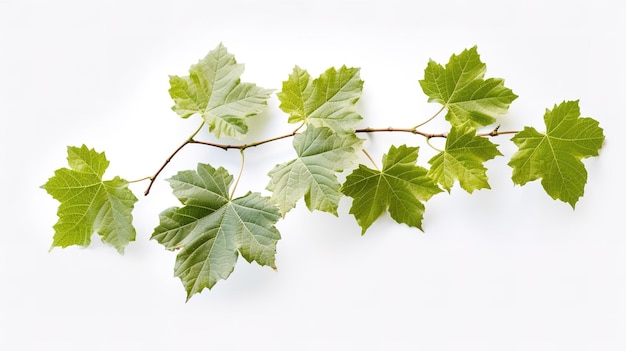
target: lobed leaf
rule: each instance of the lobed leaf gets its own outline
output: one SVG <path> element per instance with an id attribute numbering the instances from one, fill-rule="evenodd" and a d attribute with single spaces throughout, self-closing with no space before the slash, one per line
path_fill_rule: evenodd
<path id="1" fill-rule="evenodd" d="M 263 197 L 257 193 L 250 193 L 235 199 L 229 199 L 228 190 L 234 178 L 222 167 L 216 169 L 207 164 L 198 164 L 196 171 L 182 171 L 168 180 L 175 195 L 184 206 L 170 208 L 160 213 L 160 223 L 153 232 L 152 238 L 170 250 L 181 249 L 176 258 L 175 275 L 180 278 L 187 292 L 187 299 L 206 288 L 211 289 L 219 280 L 227 278 L 232 272 L 240 254 L 249 262 L 256 261 L 259 265 L 275 267 L 276 245 L 281 236 L 274 224 L 280 219 L 280 213 L 267 197 Z"/>
<path id="2" fill-rule="evenodd" d="M 453 125 L 460 125 L 470 120 L 474 127 L 490 125 L 495 122 L 496 117 L 507 112 L 510 105 L 517 97 L 509 88 L 504 87 L 504 80 L 497 78 L 483 79 L 486 71 L 486 65 L 482 62 L 476 47 L 464 50 L 460 55 L 452 55 L 445 68 L 431 59 L 425 70 L 424 79 L 419 81 L 424 93 L 429 97 L 428 101 L 442 104 L 447 110 L 446 119 Z"/>
<path id="3" fill-rule="evenodd" d="M 429 160 L 431 167 L 427 174 L 440 184 L 445 190 L 450 191 L 455 181 L 459 181 L 461 187 L 469 193 L 484 188 L 490 189 L 485 167 L 483 163 L 500 155 L 502 155 L 491 141 L 484 137 L 476 136 L 476 130 L 472 127 L 470 121 L 458 126 L 453 126 L 448 134 L 444 150 Z"/>
<path id="4" fill-rule="evenodd" d="M 176 104 L 171 108 L 184 119 L 199 113 L 208 126 L 209 130 L 219 138 L 223 136 L 242 138 L 248 131 L 247 119 L 260 113 L 266 106 L 272 90 L 262 88 L 250 83 L 241 83 L 240 77 L 244 70 L 244 66 L 237 63 L 235 59 L 221 43 L 204 58 L 190 68 L 188 77 L 170 76 L 170 86 L 169 93 Z"/>
<path id="5" fill-rule="evenodd" d="M 58 246 L 63 248 L 74 245 L 87 246 L 91 243 L 91 237 L 95 231 L 101 236 L 102 241 L 113 246 L 122 254 L 129 241 L 134 241 L 136 233 L 132 223 L 132 210 L 137 199 L 128 188 L 128 182 L 118 177 L 106 181 L 101 179 L 109 165 L 104 153 L 99 153 L 83 145 L 82 147 L 68 147 L 68 164 L 70 168 L 63 168 L 56 170 L 54 174 L 42 187 L 54 198 L 60 202 L 57 214 L 59 218 L 54 227 L 55 231 L 52 247 Z"/>
<path id="6" fill-rule="evenodd" d="M 308 72 L 296 66 L 287 80 L 283 82 L 283 89 L 277 95 L 281 102 L 280 107 L 284 112 L 289 114 L 289 123 L 303 122 L 308 125 L 319 127 L 327 127 L 337 132 L 353 131 L 355 126 L 362 118 L 355 110 L 355 104 L 359 100 L 364 82 L 360 78 L 360 69 L 343 66 L 338 70 L 334 68 L 330 68 L 313 81 Z"/>
<path id="7" fill-rule="evenodd" d="M 328 127 L 309 127 L 304 131 L 294 137 L 293 146 L 297 154 L 297 158 L 285 163 L 277 165 L 268 173 L 271 179 L 266 189 L 272 192 L 272 199 L 279 207 L 283 215 L 295 207 L 297 201 L 303 197 L 309 210 L 319 210 L 337 215 L 338 204 L 341 197 L 340 186 L 336 173 L 351 165 L 355 157 L 355 152 L 361 149 L 362 141 L 353 133 L 336 134 Z"/>
<path id="8" fill-rule="evenodd" d="M 603 129 L 599 127 L 599 123 L 594 119 L 580 117 L 580 111 L 578 101 L 565 101 L 550 110 L 547 109 L 544 118 L 547 132 L 541 133 L 531 127 L 526 127 L 511 139 L 518 147 L 518 151 L 513 155 L 509 163 L 513 170 L 512 178 L 515 184 L 522 185 L 541 178 L 541 183 L 545 191 L 554 199 L 558 199 L 569 204 L 574 208 L 579 198 L 584 195 L 584 189 L 587 179 L 587 173 L 581 159 L 593 156 L 598 156 L 598 151 L 602 146 L 604 139 Z"/>
<path id="9" fill-rule="evenodd" d="M 392 145 L 387 154 L 383 156 L 383 170 L 374 170 L 361 165 L 350 174 L 341 188 L 342 193 L 353 198 L 353 202 L 350 211 L 355 217 L 362 229 L 362 235 L 386 209 L 396 222 L 405 224 L 422 230 L 422 222 L 425 209 L 423 202 L 427 201 L 434 195 L 442 191 L 432 179 L 428 177 L 426 169 L 416 165 L 419 148 L 402 145 L 398 147 Z"/>

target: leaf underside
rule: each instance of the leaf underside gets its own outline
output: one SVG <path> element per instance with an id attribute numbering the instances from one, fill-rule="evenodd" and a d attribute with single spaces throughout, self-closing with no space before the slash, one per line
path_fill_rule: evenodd
<path id="1" fill-rule="evenodd" d="M 331 67 L 316 79 L 312 79 L 308 72 L 296 66 L 287 80 L 283 82 L 283 89 L 277 95 L 281 103 L 279 107 L 289 115 L 288 123 L 304 123 L 311 126 L 320 127 L 327 127 L 336 132 L 353 131 L 355 126 L 362 118 L 356 111 L 355 106 L 362 92 L 363 82 L 360 78 L 360 69 L 343 66 L 338 69 Z"/>
<path id="2" fill-rule="evenodd" d="M 176 258 L 175 275 L 180 278 L 187 292 L 187 299 L 206 288 L 211 289 L 219 280 L 227 278 L 234 269 L 239 253 L 249 262 L 254 261 L 263 266 L 275 267 L 276 244 L 280 238 L 280 234 L 274 225 L 280 217 L 280 211 L 269 200 L 258 193 L 250 193 L 235 199 L 229 199 L 229 188 L 234 178 L 223 168 L 216 169 L 207 164 L 198 164 L 196 171 L 182 171 L 168 180 L 175 195 L 184 206 L 170 208 L 160 213 L 160 223 L 153 232 L 152 238 L 170 250 L 181 249 Z"/>
<path id="3" fill-rule="evenodd" d="M 259 87 L 251 83 L 241 83 L 240 78 L 244 70 L 244 66 L 237 63 L 233 55 L 229 53 L 223 45 L 219 44 L 216 48 L 196 64 L 192 65 L 189 70 L 189 76 L 182 77 L 176 76 L 170 76 L 170 86 L 169 93 L 176 104 L 171 108 L 183 118 L 187 118 L 195 114 L 199 114 L 208 126 L 209 130 L 218 138 L 225 136 L 228 137 L 243 138 L 248 131 L 247 119 L 260 113 L 265 109 L 272 90 Z"/>
<path id="4" fill-rule="evenodd" d="M 318 128 L 310 126 L 305 131 L 295 136 L 293 142 L 293 146 L 297 154 L 297 158 L 275 166 L 268 174 L 271 179 L 266 189 L 272 192 L 272 199 L 279 207 L 283 215 L 295 207 L 298 200 L 304 197 L 307 207 L 311 210 L 319 210 L 337 215 L 338 204 L 341 197 L 340 186 L 336 173 L 351 165 L 355 157 L 355 153 L 361 150 L 362 142 L 354 133 L 347 133 L 339 134 L 327 127 Z"/>

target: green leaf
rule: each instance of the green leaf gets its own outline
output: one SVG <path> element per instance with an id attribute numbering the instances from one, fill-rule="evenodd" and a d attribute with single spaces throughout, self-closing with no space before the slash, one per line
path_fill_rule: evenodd
<path id="1" fill-rule="evenodd" d="M 176 104 L 171 108 L 182 117 L 187 118 L 197 113 L 201 116 L 215 136 L 219 138 L 223 136 L 242 138 L 248 132 L 247 118 L 254 116 L 265 109 L 272 90 L 262 88 L 250 83 L 241 83 L 240 77 L 244 70 L 244 65 L 236 63 L 234 56 L 228 53 L 226 48 L 221 43 L 204 58 L 190 68 L 189 75 L 184 77 L 170 76 L 170 86 L 169 93 Z"/>
<path id="2" fill-rule="evenodd" d="M 276 244 L 281 235 L 274 226 L 280 217 L 280 213 L 267 197 L 263 197 L 257 193 L 250 193 L 235 199 L 229 199 L 229 188 L 233 180 L 232 176 L 222 167 L 216 169 L 207 164 L 198 164 L 197 171 L 182 171 L 168 180 L 175 195 L 184 206 L 170 208 L 160 213 L 160 224 L 155 229 L 151 237 L 170 250 L 181 249 L 176 258 L 175 275 L 180 278 L 187 292 L 187 299 L 206 288 L 210 289 L 221 279 L 226 279 L 234 269 L 239 253 L 249 262 L 256 261 L 259 265 L 275 267 Z"/>
<path id="3" fill-rule="evenodd" d="M 355 153 L 361 149 L 362 141 L 353 133 L 337 134 L 327 127 L 309 127 L 304 131 L 294 137 L 293 145 L 298 157 L 286 163 L 276 165 L 269 173 L 271 180 L 266 189 L 273 192 L 272 199 L 279 207 L 283 215 L 296 206 L 297 201 L 304 196 L 306 205 L 311 211 L 316 209 L 337 215 L 338 204 L 341 197 L 339 190 L 340 186 L 335 173 L 340 172 L 352 164 L 355 157 Z"/>
<path id="4" fill-rule="evenodd" d="M 281 102 L 280 107 L 284 112 L 289 114 L 289 123 L 304 122 L 308 125 L 319 127 L 327 127 L 338 132 L 353 131 L 355 126 L 362 118 L 355 110 L 355 104 L 359 100 L 364 82 L 360 78 L 360 69 L 343 66 L 338 70 L 334 68 L 330 68 L 313 81 L 308 72 L 296 66 L 288 80 L 284 81 L 282 91 L 277 94 Z"/>
<path id="5" fill-rule="evenodd" d="M 447 110 L 446 119 L 453 125 L 460 125 L 467 121 L 471 121 L 474 127 L 490 125 L 495 122 L 496 117 L 506 113 L 510 105 L 517 97 L 509 88 L 504 87 L 504 80 L 495 78 L 483 79 L 486 71 L 486 65 L 481 61 L 476 47 L 464 50 L 460 55 L 452 55 L 445 68 L 434 61 L 430 60 L 425 71 L 424 79 L 419 81 L 424 93 L 429 97 L 428 101 L 442 104 Z"/>
<path id="6" fill-rule="evenodd" d="M 467 122 L 459 126 L 453 126 L 450 131 L 447 137 L 445 149 L 428 161 L 431 165 L 428 175 L 440 184 L 449 192 L 456 180 L 458 180 L 462 188 L 469 193 L 484 188 L 490 188 L 486 171 L 483 163 L 502 154 L 498 150 L 495 144 L 484 137 L 476 136 L 476 130 Z"/>
<path id="7" fill-rule="evenodd" d="M 553 110 L 546 110 L 544 117 L 547 132 L 541 133 L 530 127 L 526 127 L 511 139 L 518 147 L 518 151 L 513 155 L 509 163 L 513 170 L 512 178 L 515 184 L 523 185 L 530 181 L 542 178 L 541 183 L 546 192 L 554 199 L 558 199 L 569 204 L 574 208 L 577 201 L 584 193 L 584 189 L 587 179 L 587 171 L 580 159 L 598 155 L 598 151 L 602 146 L 604 139 L 603 129 L 599 127 L 599 123 L 595 120 L 587 117 L 581 119 L 578 101 L 566 101 L 554 106 Z"/>
<path id="8" fill-rule="evenodd" d="M 342 193 L 353 198 L 353 202 L 350 211 L 355 217 L 362 229 L 363 235 L 369 227 L 386 209 L 397 223 L 403 223 L 422 230 L 421 225 L 425 208 L 423 202 L 427 201 L 434 195 L 442 191 L 432 179 L 428 177 L 426 169 L 416 165 L 419 147 L 409 147 L 403 145 L 399 147 L 391 146 L 387 155 L 383 155 L 383 170 L 374 170 L 362 165 L 348 176 L 341 189 Z"/>
<path id="9" fill-rule="evenodd" d="M 86 246 L 90 244 L 92 235 L 95 231 L 102 237 L 102 241 L 113 246 L 121 253 L 129 242 L 135 240 L 135 230 L 132 224 L 132 210 L 137 199 L 128 188 L 128 182 L 118 177 L 105 181 L 101 180 L 109 164 L 104 153 L 99 153 L 83 145 L 82 147 L 68 147 L 68 164 L 70 168 L 62 168 L 55 171 L 54 175 L 42 187 L 54 198 L 61 203 L 57 213 L 59 218 L 54 227 L 55 231 L 52 247 L 58 246 L 63 248 L 73 245 Z"/>

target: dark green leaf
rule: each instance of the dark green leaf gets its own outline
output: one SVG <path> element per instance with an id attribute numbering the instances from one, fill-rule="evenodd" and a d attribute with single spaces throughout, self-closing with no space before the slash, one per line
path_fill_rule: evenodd
<path id="1" fill-rule="evenodd" d="M 388 153 L 383 158 L 383 170 L 375 170 L 361 165 L 348 176 L 341 189 L 342 193 L 354 199 L 349 213 L 354 215 L 362 229 L 362 235 L 366 232 L 367 228 L 387 209 L 392 218 L 399 223 L 404 223 L 412 227 L 422 229 L 421 225 L 425 208 L 423 203 L 436 194 L 442 191 L 432 179 L 428 177 L 426 169 L 416 165 L 418 154 L 418 148 L 403 145 L 399 147 L 391 146 Z"/>

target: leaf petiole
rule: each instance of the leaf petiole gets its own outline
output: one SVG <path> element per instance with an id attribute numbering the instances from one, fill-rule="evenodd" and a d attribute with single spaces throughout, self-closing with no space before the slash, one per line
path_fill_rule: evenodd
<path id="1" fill-rule="evenodd" d="M 240 149 L 241 159 L 241 164 L 239 172 L 232 189 L 229 200 L 232 200 L 233 198 L 239 182 L 242 176 L 245 162 L 245 158 L 244 149 L 242 148 Z"/>
<path id="2" fill-rule="evenodd" d="M 201 131 L 205 124 L 204 120 L 200 125 L 195 131 L 187 140 L 187 141 L 191 143 L 196 135 Z"/>
<path id="3" fill-rule="evenodd" d="M 446 107 L 444 104 L 435 114 L 426 120 L 418 124 L 412 128 L 411 129 L 415 131 L 422 126 L 428 123 L 437 117 Z"/>
<path id="4" fill-rule="evenodd" d="M 146 180 L 151 180 L 152 178 L 151 176 L 148 176 L 138 179 L 130 181 L 126 181 L 129 183 L 136 183 Z"/>
<path id="5" fill-rule="evenodd" d="M 378 166 L 374 160 L 368 152 L 364 149 L 362 149 L 363 152 L 371 162 L 376 169 L 379 170 L 380 170 Z"/>
<path id="6" fill-rule="evenodd" d="M 434 146 L 430 141 L 431 137 L 427 137 L 426 139 L 426 143 L 433 149 L 438 152 L 442 152 L 445 150 L 442 150 Z"/>

